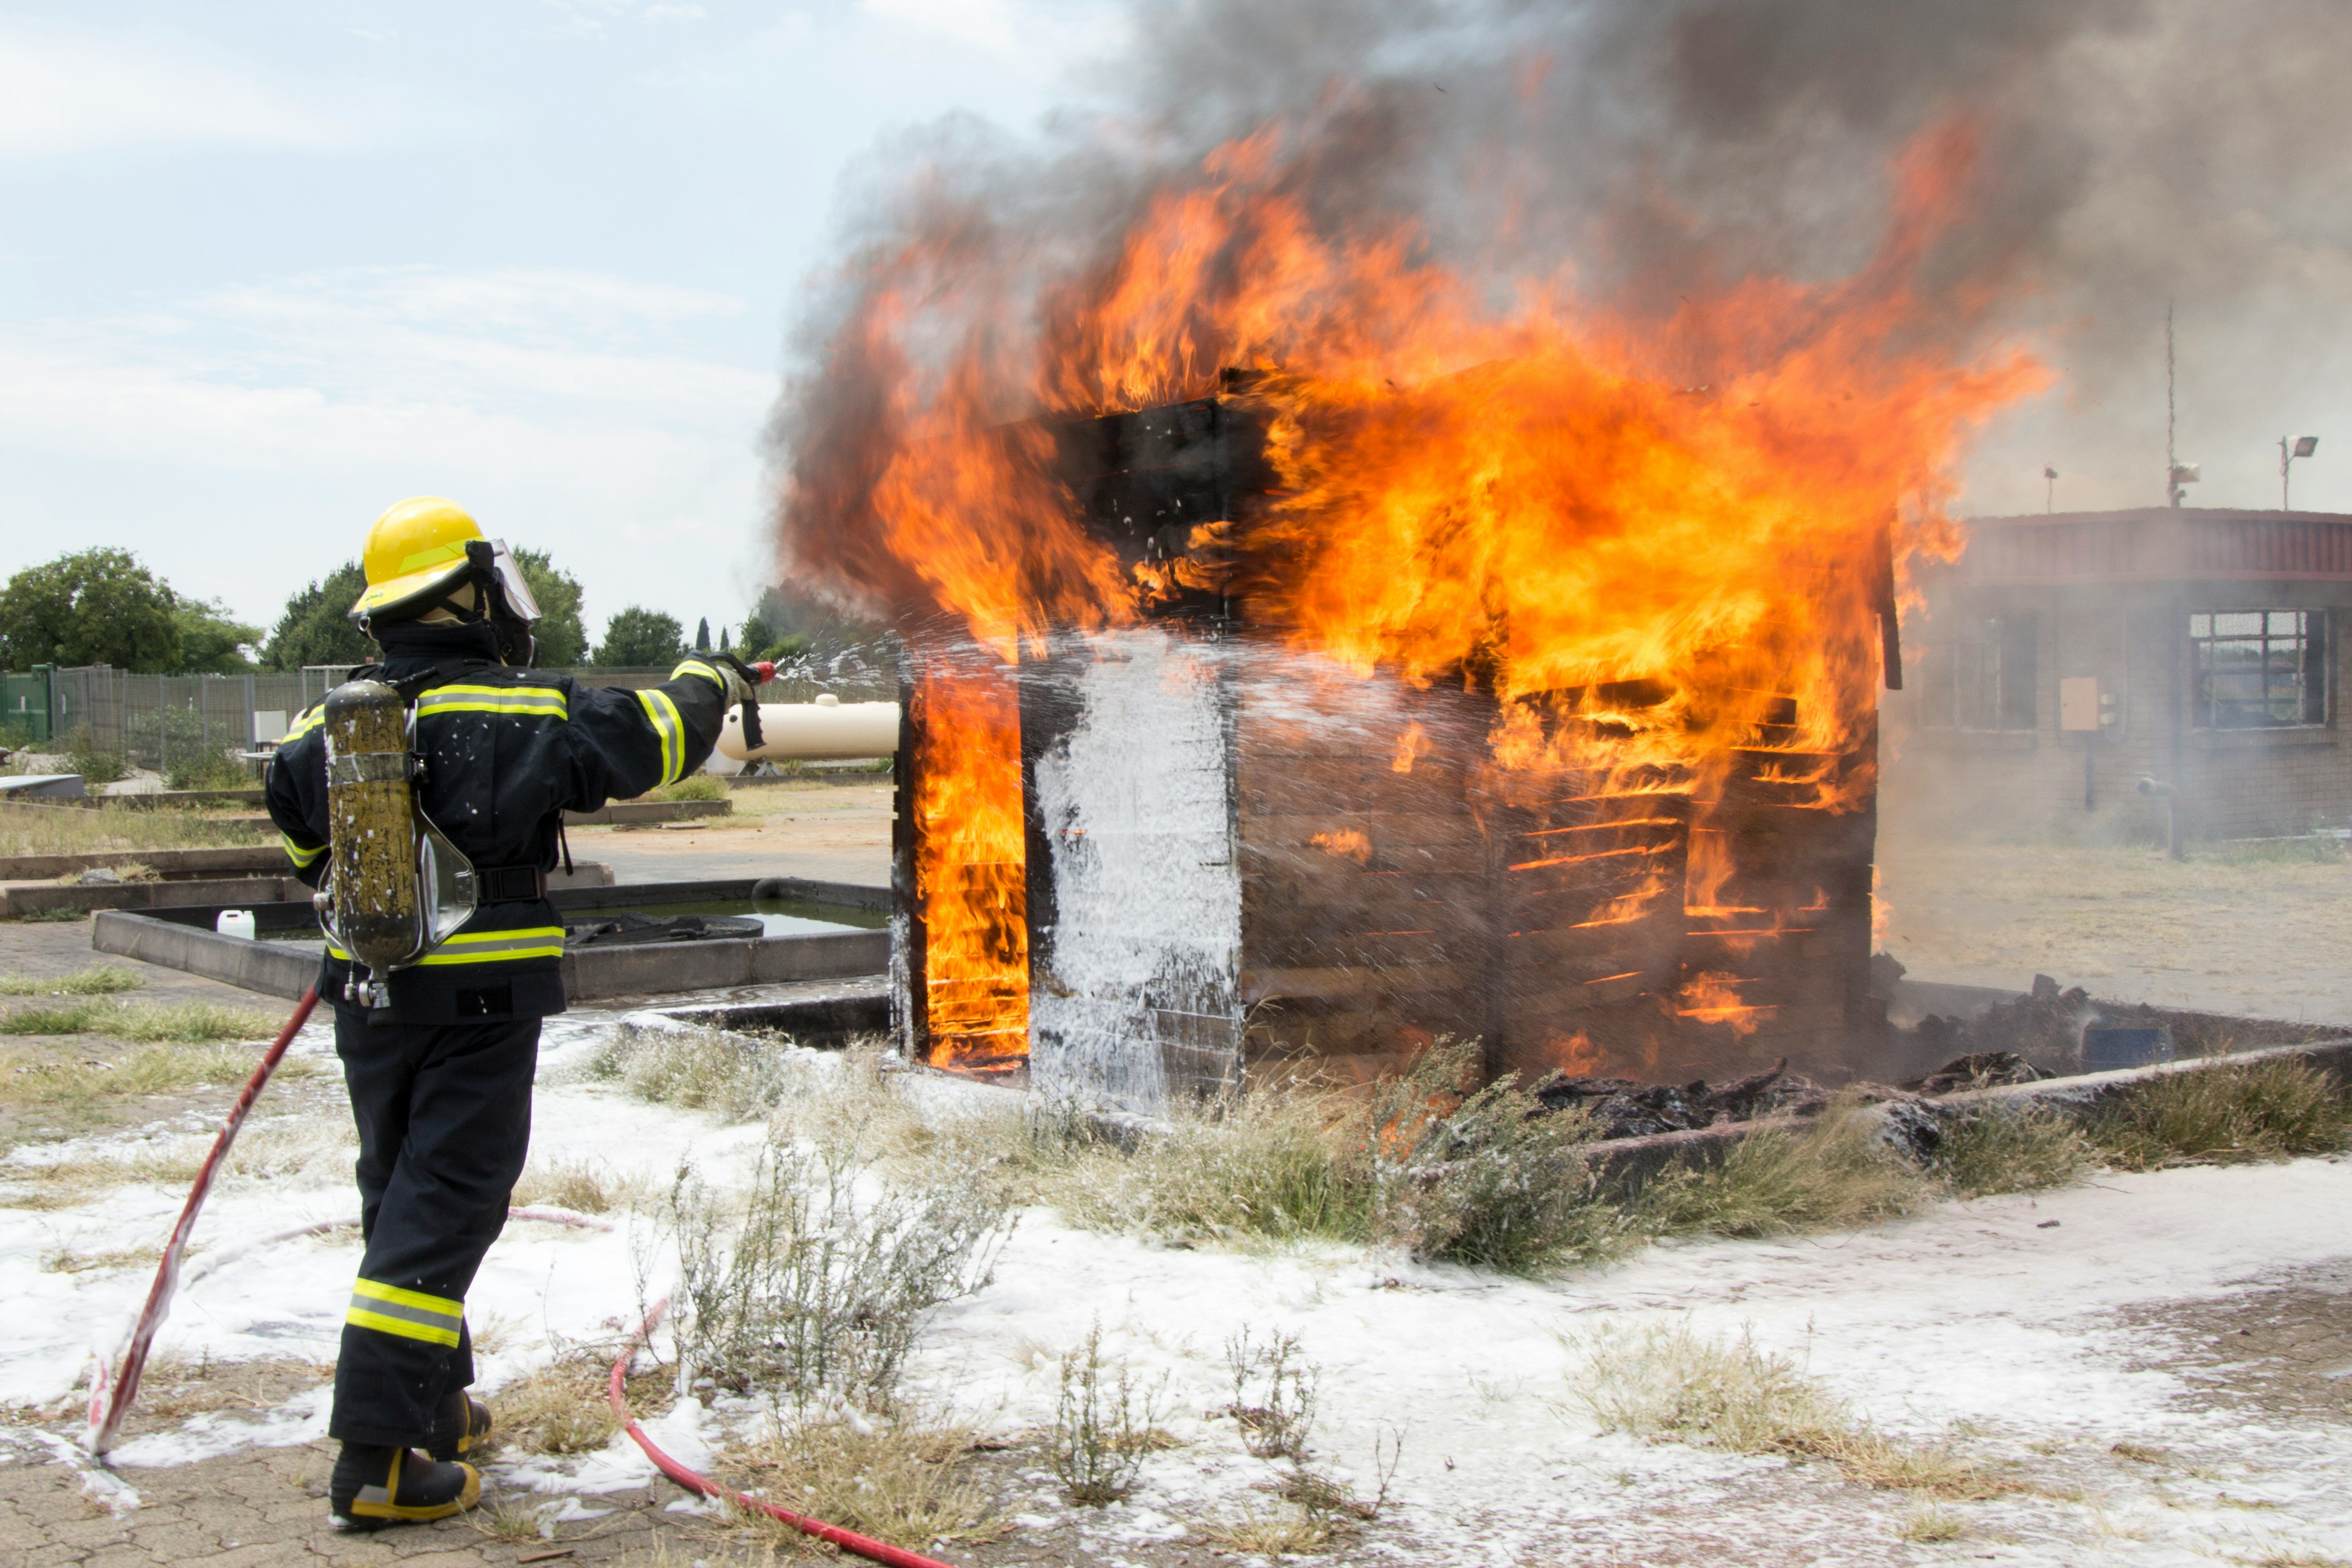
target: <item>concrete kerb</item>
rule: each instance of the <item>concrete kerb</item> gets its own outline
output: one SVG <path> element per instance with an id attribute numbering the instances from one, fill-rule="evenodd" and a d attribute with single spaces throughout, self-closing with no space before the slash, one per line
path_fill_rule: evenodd
<path id="1" fill-rule="evenodd" d="M 2245 1067 L 2280 1058 L 2305 1061 L 2341 1087 L 2352 1088 L 2352 1037 L 2262 1048 L 2099 1073 L 2070 1076 L 1870 1105 L 1863 1113 L 1884 1120 L 1889 1104 L 1916 1104 L 1941 1120 L 1956 1119 L 1974 1110 L 2041 1105 L 2083 1121 L 2141 1085 L 2170 1076 Z M 1703 1170 L 1720 1165 L 1732 1148 L 1759 1131 L 1803 1130 L 1813 1119 L 1808 1116 L 1784 1115 L 1594 1144 L 1591 1168 L 1597 1179 L 1630 1195 L 1670 1168 Z"/>

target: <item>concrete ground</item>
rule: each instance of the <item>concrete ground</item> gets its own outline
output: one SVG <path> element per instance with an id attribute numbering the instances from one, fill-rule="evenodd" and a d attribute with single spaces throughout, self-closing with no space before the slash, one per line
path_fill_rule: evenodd
<path id="1" fill-rule="evenodd" d="M 572 828 L 568 833 L 574 858 L 611 864 L 620 883 L 711 879 L 781 875 L 881 886 L 888 883 L 892 812 L 890 784 L 886 775 L 874 784 L 779 784 L 737 788 L 731 816 L 656 826 Z"/>
<path id="2" fill-rule="evenodd" d="M 2352 970 L 2342 960 L 2352 949 L 2352 857 L 2305 848 L 2207 847 L 2175 863 L 2157 849 L 1944 841 L 1886 831 L 1879 841 L 1880 945 L 1906 965 L 1912 978 L 2025 990 L 2037 972 L 2105 999 L 2308 1022 L 2352 1022 Z"/>

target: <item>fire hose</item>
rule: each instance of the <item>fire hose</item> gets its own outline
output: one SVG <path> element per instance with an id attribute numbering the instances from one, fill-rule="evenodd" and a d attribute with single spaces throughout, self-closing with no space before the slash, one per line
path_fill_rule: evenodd
<path id="1" fill-rule="evenodd" d="M 167 1243 L 150 1289 L 119 1363 L 110 1368 L 101 1357 L 93 1374 L 88 1446 L 92 1456 L 102 1458 L 111 1447 L 135 1396 L 152 1339 L 168 1313 L 193 1228 L 216 1173 L 257 1099 L 320 998 L 314 983 L 271 1044 L 230 1110 L 195 1178 Z"/>
<path id="2" fill-rule="evenodd" d="M 654 1444 L 633 1415 L 625 1400 L 625 1379 L 630 1363 L 669 1305 L 667 1299 L 656 1304 L 611 1368 L 608 1390 L 611 1409 L 625 1425 L 626 1433 L 661 1474 L 688 1491 L 764 1514 L 815 1538 L 891 1568 L 949 1568 L 937 1561 L 805 1515 L 799 1514 L 745 1493 L 725 1489 L 673 1458 Z"/>

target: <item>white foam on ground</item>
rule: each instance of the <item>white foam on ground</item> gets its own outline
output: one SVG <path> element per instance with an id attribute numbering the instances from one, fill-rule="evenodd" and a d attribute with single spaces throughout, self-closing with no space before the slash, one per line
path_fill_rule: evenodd
<path id="1" fill-rule="evenodd" d="M 2248 1279 L 2352 1260 L 2352 1163 L 2305 1162 L 2109 1176 L 2055 1194 L 1948 1205 L 1868 1230 L 1781 1241 L 1697 1241 L 1650 1247 L 1622 1264 L 1538 1283 L 1331 1246 L 1264 1254 L 1181 1248 L 1069 1229 L 1043 1210 L 1025 1214 L 988 1289 L 940 1310 L 909 1373 L 916 1392 L 1005 1435 L 1051 1426 L 1057 1354 L 1100 1320 L 1107 1351 L 1165 1395 L 1161 1421 L 1185 1446 L 1153 1456 L 1129 1504 L 1071 1510 L 1041 1472 L 1009 1504 L 1015 1516 L 1076 1523 L 1087 1547 L 1110 1558 L 1265 1499 L 1274 1468 L 1243 1453 L 1233 1421 L 1207 1415 L 1233 1398 L 1223 1347 L 1238 1331 L 1294 1332 L 1321 1371 L 1316 1461 L 1368 1494 L 1375 1440 L 1404 1439 L 1389 1517 L 1340 1555 L 1443 1565 L 1565 1560 L 1885 1563 L 1971 1549 L 2013 1563 L 2210 1563 L 2217 1554 L 2352 1557 L 2352 1431 L 2190 1406 L 2180 1377 L 2147 1367 L 2152 1342 L 2118 1320 L 2124 1310 L 2218 1295 Z M 1792 1356 L 1885 1428 L 1930 1438 L 1968 1422 L 1970 1450 L 2028 1477 L 2096 1475 L 2083 1500 L 2032 1495 L 1958 1506 L 1972 1531 L 1960 1547 L 1915 1550 L 1895 1537 L 1914 1500 L 1841 1484 L 1832 1468 L 1600 1435 L 1570 1397 L 1594 1328 L 1677 1321 Z M 133 1310 L 148 1282 L 145 1268 L 49 1273 L 41 1261 L 65 1245 L 85 1253 L 159 1244 L 182 1194 L 131 1186 L 54 1212 L 0 1208 L 0 1294 L 15 1310 L 0 1354 L 0 1399 L 45 1404 L 74 1390 L 93 1333 Z M 646 1226 L 618 1215 L 612 1233 L 516 1222 L 492 1250 L 467 1305 L 501 1347 L 480 1357 L 486 1384 L 536 1365 L 553 1338 L 604 1338 L 638 1321 L 641 1270 L 659 1295 L 674 1267 Z M 157 1348 L 185 1359 L 333 1354 L 359 1247 L 349 1231 L 258 1247 L 184 1290 Z M 761 1130 L 653 1106 L 550 1070 L 536 1098 L 535 1159 L 592 1159 L 662 1185 L 688 1158 L 717 1184 L 740 1181 Z M 136 1469 L 319 1436 L 326 1403 L 320 1388 L 271 1413 L 208 1415 L 124 1444 L 119 1460 Z M 349 1212 L 348 1186 L 324 1175 L 230 1185 L 215 1194 L 197 1236 L 215 1245 Z M 652 1466 L 624 1436 L 593 1456 L 496 1463 L 495 1485 L 589 1499 L 651 1483 Z M 730 1416 L 688 1401 L 646 1425 L 656 1442 L 688 1466 L 706 1466 Z M 2201 1468 L 2141 1473 L 2106 1456 L 2118 1440 L 2175 1447 Z M 577 1060 L 611 1018 L 571 1020 L 548 1054 L 558 1068 Z M 94 1497 L 128 1508 L 136 1489 L 90 1470 Z"/>

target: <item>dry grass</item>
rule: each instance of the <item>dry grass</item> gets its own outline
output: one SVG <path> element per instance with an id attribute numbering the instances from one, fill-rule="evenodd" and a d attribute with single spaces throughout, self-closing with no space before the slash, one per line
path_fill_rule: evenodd
<path id="1" fill-rule="evenodd" d="M 199 1088 L 243 1084 L 258 1064 L 258 1054 L 249 1047 L 217 1045 L 203 1047 L 147 1046 L 121 1053 L 110 1061 L 95 1057 L 59 1057 L 30 1051 L 0 1051 L 0 1105 L 78 1110 L 109 1100 L 185 1092 Z M 316 1076 L 320 1069 L 310 1058 L 282 1058 L 274 1077 L 293 1082 Z"/>
<path id="2" fill-rule="evenodd" d="M 568 1455 L 602 1450 L 625 1426 L 610 1407 L 608 1388 L 609 1368 L 620 1347 L 571 1346 L 548 1364 L 502 1386 L 488 1396 L 496 1442 L 536 1454 Z M 675 1383 L 668 1368 L 629 1377 L 625 1387 L 631 1409 L 641 1418 L 667 1407 Z"/>
<path id="3" fill-rule="evenodd" d="M 528 1500 L 522 1498 L 493 1497 L 462 1516 L 472 1530 L 490 1541 L 509 1544 L 520 1544 L 543 1539 L 547 1536 L 546 1520 L 558 1505 L 546 1500 Z"/>
<path id="4" fill-rule="evenodd" d="M 1759 1351 L 1745 1335 L 1734 1342 L 1703 1339 L 1686 1322 L 1601 1331 L 1586 1344 L 1589 1363 L 1582 1382 L 1572 1385 L 1571 1395 L 1605 1430 L 1622 1431 L 1653 1442 L 1675 1441 L 1745 1453 L 1819 1457 L 1833 1462 L 1850 1479 L 1871 1487 L 1919 1491 L 1948 1499 L 1985 1498 L 2010 1489 L 1979 1466 L 1938 1446 L 1915 1444 L 1877 1431 L 1787 1358 Z"/>
<path id="5" fill-rule="evenodd" d="M 530 1163 L 518 1181 L 509 1201 L 516 1206 L 548 1205 L 587 1215 L 602 1215 L 619 1207 L 635 1207 L 650 1204 L 655 1194 L 644 1184 L 616 1173 L 606 1163 L 592 1158 Z"/>
<path id="6" fill-rule="evenodd" d="M 1971 1198 L 2004 1193 L 2041 1191 L 2072 1183 L 2095 1162 L 2098 1152 L 2090 1139 L 2063 1116 L 2041 1105 L 1988 1106 L 1943 1123 L 1941 1140 L 1929 1164 L 1929 1171 L 1958 1196 Z"/>
<path id="7" fill-rule="evenodd" d="M 0 803 L 0 856 L 62 855 L 134 850 L 257 845 L 275 841 L 273 833 L 184 809 L 171 808 L 141 809 L 114 804 L 93 808 L 38 805 Z"/>
<path id="8" fill-rule="evenodd" d="M 2352 1103 L 2326 1075 L 2306 1063 L 2289 1058 L 2275 1058 L 2238 1066 L 2220 1066 L 2160 1075 L 2137 1085 L 2093 1119 L 2086 1131 L 2107 1160 L 2126 1169 L 2145 1170 L 2170 1164 L 2233 1163 L 2330 1152 L 2344 1147 L 2352 1130 Z"/>
<path id="9" fill-rule="evenodd" d="M 836 1414 L 772 1419 L 756 1440 L 722 1457 L 729 1472 L 747 1476 L 743 1489 L 761 1489 L 781 1505 L 915 1551 L 993 1537 L 1003 1523 L 969 1464 L 973 1435 L 962 1426 L 910 1414 L 894 1421 L 869 1420 Z M 738 1514 L 738 1524 L 782 1545 L 808 1546 L 806 1536 L 761 1514 Z"/>
<path id="10" fill-rule="evenodd" d="M 42 1162 L 13 1161 L 0 1165 L 0 1206 L 44 1212 L 79 1206 L 115 1188 L 144 1183 L 178 1190 L 191 1184 L 212 1142 L 211 1134 L 129 1144 L 73 1158 Z M 357 1140 L 350 1123 L 341 1118 L 282 1117 L 247 1127 L 218 1175 L 224 1185 L 245 1181 L 299 1182 L 312 1184 L 348 1180 Z"/>
<path id="11" fill-rule="evenodd" d="M 1727 1151 L 1720 1165 L 1706 1170 L 1672 1169 L 1647 1184 L 1638 1203 L 1645 1228 L 1667 1232 L 1703 1231 L 1736 1237 L 1766 1237 L 1812 1229 L 1847 1227 L 1909 1213 L 1933 1198 L 1935 1189 L 1906 1158 L 1888 1144 L 1880 1125 L 1857 1105 L 1836 1106 L 1801 1130 L 1767 1129 L 1747 1136 Z"/>
<path id="12" fill-rule="evenodd" d="M 724 800 L 730 798 L 730 791 L 725 781 L 713 774 L 696 773 L 669 784 L 659 786 L 639 798 L 653 801 L 668 802 Z"/>
<path id="13" fill-rule="evenodd" d="M 14 997 L 42 996 L 82 996 L 110 994 L 141 988 L 146 984 L 142 975 L 120 966 L 100 964 L 59 976 L 0 976 L 0 996 Z"/>
<path id="14" fill-rule="evenodd" d="M 1287 1501 L 1276 1501 L 1262 1506 L 1244 1500 L 1236 1514 L 1196 1521 L 1190 1529 L 1223 1552 L 1276 1558 L 1317 1552 L 1330 1543 L 1336 1531 L 1331 1520 L 1313 1510 Z"/>
<path id="15" fill-rule="evenodd" d="M 202 1044 L 220 1041 L 269 1039 L 281 1027 L 283 1019 L 247 1009 L 199 1001 L 160 1005 L 143 1004 L 123 1005 L 100 996 L 16 1007 L 0 1014 L 0 1034 L 50 1037 L 91 1034 L 134 1043 Z"/>
<path id="16" fill-rule="evenodd" d="M 1924 1502 L 1912 1511 L 1898 1531 L 1898 1538 L 1913 1544 L 1938 1544 L 1958 1540 L 1966 1533 L 1966 1521 L 1955 1511 L 1930 1502 Z"/>

